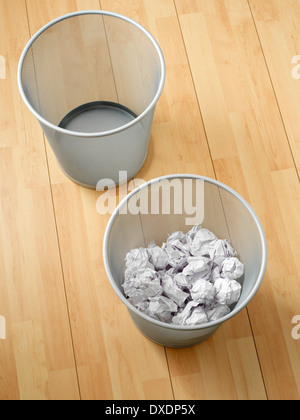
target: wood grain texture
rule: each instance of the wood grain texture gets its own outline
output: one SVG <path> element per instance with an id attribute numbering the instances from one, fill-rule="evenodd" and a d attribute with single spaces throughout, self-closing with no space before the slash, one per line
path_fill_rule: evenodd
<path id="1" fill-rule="evenodd" d="M 82 399 L 141 399 L 145 398 L 166 399 L 173 397 L 164 349 L 144 339 L 135 328 L 126 310 L 116 297 L 106 277 L 101 256 L 103 235 L 109 217 L 100 216 L 96 210 L 96 205 L 98 193 L 78 187 L 64 177 L 52 188 L 60 245 L 61 255 L 73 337 L 75 354 Z M 73 2 L 56 2 L 50 5 L 48 1 L 44 1 L 47 19 L 53 19 L 56 15 L 68 13 L 80 7 Z M 39 1 L 28 1 L 28 12 L 30 28 L 36 29 L 38 25 L 36 13 L 40 5 Z M 99 4 L 92 0 L 83 6 L 88 9 L 99 9 Z M 56 161 L 49 161 L 50 173 L 57 170 Z M 81 8 L 81 2 L 77 2 Z M 139 349 L 138 353 L 133 349 Z"/>
<path id="2" fill-rule="evenodd" d="M 299 26 L 300 4 L 298 1 L 271 0 L 262 6 L 258 0 L 250 0 L 249 2 L 260 41 L 262 46 L 267 67 L 269 71 L 281 114 L 295 162 L 299 177 L 300 175 L 300 146 L 299 133 L 300 127 L 298 111 L 299 107 L 299 103 L 300 85 L 299 81 L 300 75 L 299 67 L 300 59 L 299 55 L 300 47 L 300 30 Z"/>
<path id="3" fill-rule="evenodd" d="M 29 34 L 27 23 L 25 1 L 16 0 L 12 2 L 0 1 L 1 52 L 5 54 L 7 65 L 6 79 L 0 81 L 1 126 L 0 157 L 1 161 L 0 170 L 0 224 L 1 228 L 0 257 L 1 275 L 0 312 L 6 319 L 7 339 L 0 342 L 1 363 L 0 399 L 50 399 L 58 398 L 79 399 L 79 391 L 73 349 L 55 222 L 43 137 L 40 128 L 22 103 L 16 82 L 18 60 Z M 54 378 L 61 378 L 57 382 Z"/>
<path id="4" fill-rule="evenodd" d="M 171 2 L 152 1 L 147 1 L 129 3 L 125 1 L 102 1 L 102 5 L 114 11 L 119 11 L 138 20 L 151 31 L 161 45 L 165 57 L 168 76 L 164 94 L 170 102 L 172 96 L 176 98 L 176 107 L 169 106 L 170 112 L 168 126 L 178 127 L 178 132 L 174 131 L 170 140 L 169 147 L 164 146 L 165 153 L 169 154 L 164 158 L 163 167 L 165 173 L 179 173 L 194 172 L 213 177 L 214 173 L 212 169 L 208 171 L 204 165 L 209 154 L 209 150 L 206 145 L 201 117 L 191 78 L 189 64 L 186 58 L 182 36 L 176 14 L 176 9 Z M 232 325 L 226 325 L 210 340 L 191 350 L 193 357 L 191 358 L 189 350 L 174 350 L 167 349 L 167 353 L 175 399 L 196 398 L 194 399 L 216 398 L 233 399 L 238 398 L 236 384 L 226 346 L 227 336 L 229 342 L 232 331 Z M 233 322 L 237 331 L 233 333 L 237 339 L 246 337 L 252 340 L 252 335 L 246 311 L 244 311 Z M 258 398 L 265 398 L 265 391 L 262 383 L 260 370 L 254 346 L 248 348 L 250 356 L 254 361 L 255 373 L 258 379 L 255 385 Z M 162 169 L 153 162 L 150 166 L 145 165 L 140 172 L 144 179 L 155 178 L 161 174 Z M 155 8 L 156 24 L 151 27 L 151 20 L 143 18 L 151 8 Z M 239 391 L 246 398 L 248 393 L 255 392 L 253 385 L 250 381 L 245 384 L 248 392 Z M 156 126 L 154 126 L 152 141 L 153 147 L 158 147 L 155 135 Z M 244 364 L 245 378 L 250 377 L 248 367 Z M 200 122 L 200 130 L 196 141 L 192 141 L 197 133 L 196 129 Z M 174 71 L 175 61 L 177 69 L 180 63 L 181 70 L 180 74 Z M 212 357 L 211 347 L 216 348 L 218 352 Z M 164 121 L 159 123 L 157 130 L 166 125 Z M 181 160 L 177 156 L 177 148 L 180 148 Z M 233 349 L 234 358 L 239 356 Z M 202 382 L 203 388 L 197 386 Z M 171 33 L 174 40 L 169 39 Z M 187 111 L 191 111 L 192 115 L 188 115 Z M 184 381 L 188 374 L 188 382 Z M 181 358 L 178 364 L 178 354 Z M 190 160 L 195 166 L 191 167 Z M 184 109 L 184 117 L 181 116 Z"/>
<path id="5" fill-rule="evenodd" d="M 0 399 L 288 399 L 300 399 L 300 341 L 292 338 L 292 318 L 300 312 L 300 271 L 298 259 L 300 244 L 300 207 L 298 117 L 300 80 L 291 78 L 292 57 L 300 53 L 297 41 L 300 1 L 270 0 L 85 0 L 0 0 L 0 53 L 5 59 L 7 77 L 0 80 L 0 312 L 7 320 L 7 339 L 0 341 Z M 247 308 L 225 324 L 206 342 L 188 349 L 165 349 L 143 337 L 133 324 L 127 311 L 110 286 L 105 273 L 102 257 L 102 239 L 110 216 L 97 214 L 96 204 L 101 193 L 85 189 L 71 182 L 62 172 L 38 124 L 22 102 L 16 83 L 17 64 L 22 50 L 31 35 L 52 19 L 72 11 L 101 8 L 123 14 L 136 20 L 152 33 L 162 48 L 166 63 L 167 75 L 165 87 L 156 109 L 147 159 L 136 177 L 146 180 L 171 173 L 193 173 L 216 178 L 232 187 L 247 199 L 259 216 L 266 233 L 269 255 L 267 272 L 260 290 Z"/>
<path id="6" fill-rule="evenodd" d="M 296 349 L 290 334 L 291 311 L 298 312 L 297 304 L 292 305 L 293 310 L 287 311 L 281 294 L 288 294 L 287 290 L 292 289 L 296 294 L 300 283 L 296 276 L 290 281 L 291 273 L 295 274 L 299 268 L 291 250 L 300 232 L 295 232 L 298 225 L 297 219 L 283 213 L 280 203 L 284 201 L 277 193 L 278 186 L 273 182 L 275 174 L 290 173 L 290 185 L 286 187 L 294 193 L 299 190 L 299 181 L 296 176 L 294 161 L 278 107 L 272 84 L 248 3 L 242 0 L 236 1 L 194 1 L 176 0 L 177 8 L 194 79 L 205 127 L 212 153 L 212 158 L 218 179 L 230 185 L 242 194 L 252 205 L 258 214 L 266 233 L 269 251 L 268 271 L 260 291 L 248 308 L 249 316 L 267 392 L 268 398 L 299 398 L 298 379 L 289 352 Z M 287 218 L 294 227 L 293 232 L 283 227 Z"/>

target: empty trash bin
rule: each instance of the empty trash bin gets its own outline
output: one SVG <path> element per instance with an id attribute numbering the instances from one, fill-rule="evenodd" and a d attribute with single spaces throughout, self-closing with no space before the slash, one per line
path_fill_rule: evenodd
<path id="1" fill-rule="evenodd" d="M 127 171 L 128 179 L 132 178 L 142 166 L 147 155 L 148 145 L 155 107 L 162 91 L 165 79 L 165 65 L 163 55 L 159 46 L 150 33 L 138 23 L 124 16 L 104 11 L 86 11 L 68 14 L 52 21 L 37 32 L 25 47 L 20 60 L 18 72 L 18 82 L 21 95 L 28 108 L 38 120 L 55 154 L 61 168 L 69 178 L 83 186 L 95 188 L 100 179 L 112 179 L 113 185 L 118 183 L 119 171 Z"/>

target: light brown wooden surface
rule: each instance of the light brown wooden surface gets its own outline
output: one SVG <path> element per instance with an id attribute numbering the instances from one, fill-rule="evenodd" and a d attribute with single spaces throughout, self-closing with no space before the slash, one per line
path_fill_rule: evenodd
<path id="1" fill-rule="evenodd" d="M 300 272 L 298 255 L 300 247 L 300 193 L 299 176 L 300 160 L 299 136 L 300 80 L 293 78 L 293 57 L 300 54 L 299 36 L 300 0 L 165 0 L 0 0 L 0 54 L 6 61 L 6 78 L 0 81 L 0 313 L 6 320 L 6 340 L 0 340 L 0 399 L 300 399 L 300 341 L 292 337 L 292 318 L 300 313 Z M 167 76 L 165 87 L 157 107 L 146 162 L 136 178 L 148 179 L 171 173 L 192 173 L 213 177 L 235 189 L 247 199 L 259 216 L 266 233 L 269 253 L 267 273 L 259 291 L 251 303 L 237 316 L 223 325 L 208 341 L 188 349 L 165 349 L 144 338 L 134 326 L 124 305 L 118 300 L 106 278 L 102 257 L 102 241 L 109 215 L 101 216 L 95 211 L 99 193 L 75 185 L 62 174 L 37 122 L 23 104 L 17 88 L 16 76 L 19 57 L 27 41 L 39 28 L 54 18 L 71 11 L 100 8 L 127 15 L 145 26 L 159 42 L 166 60 Z"/>

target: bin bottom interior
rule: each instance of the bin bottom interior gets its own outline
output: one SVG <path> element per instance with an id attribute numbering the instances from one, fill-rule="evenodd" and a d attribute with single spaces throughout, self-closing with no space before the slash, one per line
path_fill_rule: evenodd
<path id="1" fill-rule="evenodd" d="M 75 132 L 88 133 L 99 133 L 115 129 L 124 126 L 133 120 L 138 117 L 132 110 L 118 103 L 107 101 L 94 101 L 79 106 L 68 113 L 60 122 L 59 127 Z"/>

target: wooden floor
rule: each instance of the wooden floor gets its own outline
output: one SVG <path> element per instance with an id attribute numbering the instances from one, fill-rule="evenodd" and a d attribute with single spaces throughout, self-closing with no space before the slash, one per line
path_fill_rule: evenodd
<path id="1" fill-rule="evenodd" d="M 300 52 L 300 0 L 7 0 L 0 0 L 0 271 L 0 315 L 6 319 L 6 339 L 0 339 L 0 399 L 300 399 L 300 330 L 291 320 L 300 313 L 300 73 L 297 56 Z M 266 233 L 269 253 L 267 271 L 262 285 L 252 302 L 237 316 L 223 325 L 210 340 L 191 348 L 179 350 L 164 348 L 145 339 L 134 326 L 124 305 L 119 301 L 108 282 L 102 261 L 102 238 L 110 216 L 100 216 L 96 210 L 96 203 L 100 193 L 77 186 L 62 174 L 37 122 L 22 102 L 16 82 L 18 60 L 27 41 L 42 26 L 52 19 L 71 11 L 100 8 L 124 14 L 141 23 L 155 36 L 164 53 L 167 70 L 166 84 L 156 110 L 147 160 L 137 176 L 146 180 L 171 173 L 193 173 L 215 178 L 233 188 L 247 199 L 259 216 Z"/>

